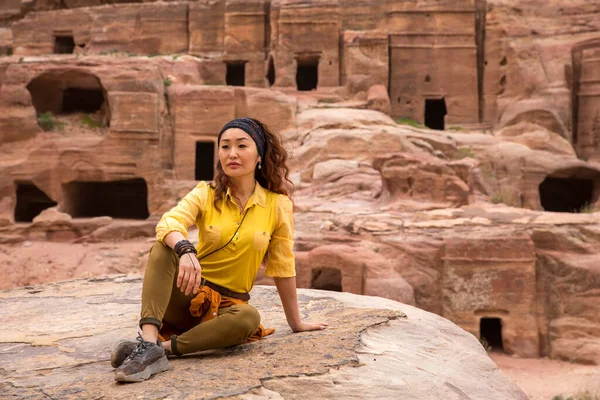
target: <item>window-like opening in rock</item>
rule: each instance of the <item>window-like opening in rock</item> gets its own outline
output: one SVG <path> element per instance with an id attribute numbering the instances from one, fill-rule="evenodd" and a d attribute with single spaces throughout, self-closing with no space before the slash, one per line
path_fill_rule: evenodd
<path id="1" fill-rule="evenodd" d="M 492 350 L 496 350 L 503 351 L 502 330 L 502 322 L 500 318 L 481 318 L 480 323 L 480 339 L 485 341 L 491 348 Z"/>
<path id="2" fill-rule="evenodd" d="M 274 62 L 272 57 L 270 57 L 268 63 L 267 79 L 270 87 L 271 86 L 275 83 L 276 74 L 275 76 L 275 71 Z"/>
<path id="3" fill-rule="evenodd" d="M 342 275 L 340 269 L 330 268 L 321 268 L 312 270 L 311 289 L 317 289 L 342 292 Z"/>
<path id="4" fill-rule="evenodd" d="M 74 50 L 75 46 L 74 39 L 72 35 L 67 35 L 63 36 L 54 36 L 54 54 L 72 54 Z"/>
<path id="5" fill-rule="evenodd" d="M 81 89 L 72 87 L 64 90 L 63 95 L 63 99 L 61 113 L 71 113 L 75 112 L 94 113 L 100 110 L 104 102 L 104 96 L 101 90 L 89 89 Z"/>
<path id="6" fill-rule="evenodd" d="M 594 203 L 593 195 L 594 193 L 594 183 L 592 179 L 561 178 L 547 177 L 539 186 L 540 201 L 542 206 L 545 211 L 562 212 L 569 212 L 574 213 L 579 212 L 585 207 Z"/>
<path id="7" fill-rule="evenodd" d="M 39 213 L 48 208 L 56 206 L 57 204 L 35 185 L 32 183 L 22 183 L 16 182 L 16 196 L 17 200 L 14 214 L 15 222 L 32 222 L 34 217 L 36 217 Z"/>
<path id="8" fill-rule="evenodd" d="M 245 62 L 226 62 L 226 84 L 233 86 L 245 86 Z"/>
<path id="9" fill-rule="evenodd" d="M 38 117 L 43 114 L 49 112 L 55 116 L 79 112 L 84 113 L 93 113 L 93 120 L 100 122 L 101 126 L 110 126 L 110 109 L 106 92 L 97 76 L 80 70 L 68 70 L 57 70 L 44 73 L 32 80 L 26 87 L 29 92 Z"/>
<path id="10" fill-rule="evenodd" d="M 440 130 L 444 130 L 445 126 L 445 116 L 447 112 L 445 101 L 445 99 L 426 99 L 425 104 L 425 125 L 431 129 Z"/>
<path id="11" fill-rule="evenodd" d="M 147 204 L 148 192 L 145 180 L 140 178 L 126 180 L 103 182 L 71 182 L 63 185 L 63 200 L 62 209 L 67 213 L 76 218 L 87 217 L 109 216 L 114 218 L 135 219 L 146 219 L 149 215 Z"/>
<path id="12" fill-rule="evenodd" d="M 297 59 L 297 72 L 296 76 L 297 90 L 302 91 L 309 91 L 317 88 L 318 82 L 318 73 L 319 57 L 303 57 Z"/>
<path id="13" fill-rule="evenodd" d="M 204 180 L 208 181 L 212 180 L 214 176 L 215 154 L 215 146 L 214 142 L 210 141 L 202 142 L 204 141 L 196 142 L 195 169 L 195 180 Z"/>

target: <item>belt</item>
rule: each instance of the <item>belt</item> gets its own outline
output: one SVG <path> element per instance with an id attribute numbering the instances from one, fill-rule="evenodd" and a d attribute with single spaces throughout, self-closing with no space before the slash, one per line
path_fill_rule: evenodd
<path id="1" fill-rule="evenodd" d="M 244 301 L 249 301 L 250 297 L 249 293 L 240 293 L 232 291 L 222 286 L 213 283 L 204 279 L 203 278 L 201 286 L 206 286 L 216 291 L 223 296 L 235 298 Z"/>

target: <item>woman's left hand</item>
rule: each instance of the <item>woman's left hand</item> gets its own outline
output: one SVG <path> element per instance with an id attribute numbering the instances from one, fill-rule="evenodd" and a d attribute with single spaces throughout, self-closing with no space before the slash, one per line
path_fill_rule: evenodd
<path id="1" fill-rule="evenodd" d="M 299 325 L 292 327 L 292 330 L 297 333 L 298 332 L 310 331 L 317 330 L 321 330 L 325 329 L 329 325 L 326 323 L 320 323 L 322 322 L 314 323 L 305 323 L 301 322 Z"/>

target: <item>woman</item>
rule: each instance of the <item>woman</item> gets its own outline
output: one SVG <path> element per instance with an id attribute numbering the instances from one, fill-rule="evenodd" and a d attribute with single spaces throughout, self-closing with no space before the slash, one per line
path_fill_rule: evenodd
<path id="1" fill-rule="evenodd" d="M 202 182 L 181 200 L 177 206 L 163 215 L 156 228 L 158 242 L 152 248 L 144 277 L 140 326 L 142 332 L 136 341 L 122 341 L 117 343 L 111 355 L 111 365 L 116 368 L 115 377 L 117 381 L 138 382 L 166 369 L 168 365 L 166 354 L 178 355 L 241 344 L 248 340 L 258 340 L 274 331 L 262 328 L 257 310 L 247 303 L 259 266 L 266 260 L 266 274 L 274 278 L 289 326 L 295 332 L 325 329 L 326 323 L 307 324 L 301 321 L 297 304 L 293 242 L 293 224 L 292 205 L 285 187 L 288 182 L 287 155 L 278 137 L 259 121 L 241 117 L 226 124 L 218 135 L 219 160 L 214 184 Z M 187 228 L 194 224 L 199 228 L 199 244 L 196 249 L 187 239 Z"/>

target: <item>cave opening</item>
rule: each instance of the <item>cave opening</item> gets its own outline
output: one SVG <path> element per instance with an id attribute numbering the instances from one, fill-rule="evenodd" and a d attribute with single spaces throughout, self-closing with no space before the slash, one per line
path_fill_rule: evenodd
<path id="1" fill-rule="evenodd" d="M 96 89 L 82 89 L 74 87 L 71 87 L 64 90 L 61 110 L 60 114 L 65 114 L 79 112 L 90 113 L 94 113 L 101 110 L 102 106 L 104 103 L 104 96 L 102 90 Z"/>
<path id="2" fill-rule="evenodd" d="M 275 83 L 275 77 L 276 79 L 273 57 L 269 57 L 267 74 L 266 76 L 270 87 L 271 86 Z"/>
<path id="3" fill-rule="evenodd" d="M 444 98 L 440 99 L 425 99 L 425 125 L 431 129 L 438 130 L 444 130 L 445 126 L 445 116 L 447 113 L 446 103 Z"/>
<path id="4" fill-rule="evenodd" d="M 38 118 L 43 114 L 50 113 L 56 116 L 77 113 L 87 113 L 102 126 L 110 126 L 110 108 L 108 104 L 107 94 L 98 77 L 93 74 L 79 70 L 66 69 L 46 72 L 31 80 L 27 86 Z"/>
<path id="5" fill-rule="evenodd" d="M 54 37 L 54 54 L 72 54 L 75 48 L 75 44 L 74 39 L 72 35 L 58 35 Z"/>
<path id="6" fill-rule="evenodd" d="M 340 270 L 335 268 L 318 268 L 312 270 L 311 289 L 317 289 L 333 291 L 342 292 L 342 275 Z"/>
<path id="7" fill-rule="evenodd" d="M 546 177 L 539 187 L 540 201 L 544 211 L 577 213 L 594 204 L 593 193 L 594 195 L 594 181 L 591 179 Z"/>
<path id="8" fill-rule="evenodd" d="M 299 57 L 297 60 L 297 65 L 296 82 L 298 91 L 309 91 L 317 89 L 318 81 L 318 73 L 319 57 Z"/>
<path id="9" fill-rule="evenodd" d="M 87 182 L 75 181 L 62 185 L 63 195 L 63 203 L 61 209 L 75 218 L 107 216 L 114 218 L 127 219 L 145 219 L 149 217 L 148 206 L 148 191 L 146 181 L 140 178 L 103 182 Z"/>
<path id="10" fill-rule="evenodd" d="M 14 214 L 15 222 L 32 222 L 35 217 L 45 209 L 56 206 L 57 204 L 41 190 L 36 185 L 31 182 L 16 182 L 16 205 Z"/>
<path id="11" fill-rule="evenodd" d="M 200 180 L 211 181 L 214 176 L 215 154 L 215 143 L 211 141 L 196 141 L 195 166 L 195 179 Z"/>
<path id="12" fill-rule="evenodd" d="M 245 86 L 245 62 L 241 61 L 234 62 L 226 62 L 226 84 L 232 86 Z"/>
<path id="13" fill-rule="evenodd" d="M 480 323 L 480 339 L 488 344 L 492 350 L 503 351 L 502 328 L 502 322 L 500 318 L 481 318 Z"/>

